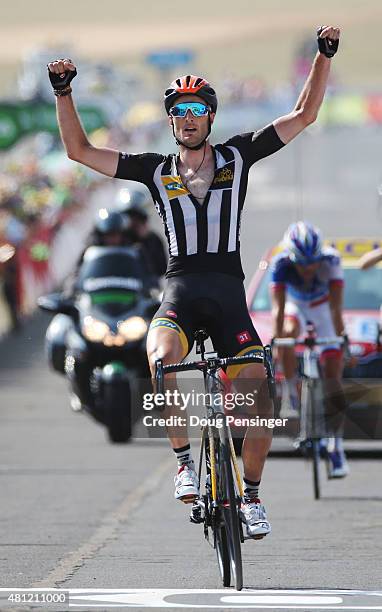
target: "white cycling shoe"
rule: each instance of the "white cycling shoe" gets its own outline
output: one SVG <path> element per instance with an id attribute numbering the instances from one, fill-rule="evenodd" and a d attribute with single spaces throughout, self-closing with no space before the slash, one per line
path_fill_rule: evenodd
<path id="1" fill-rule="evenodd" d="M 244 498 L 239 511 L 240 517 L 246 528 L 247 537 L 255 539 L 261 539 L 271 532 L 271 526 L 267 518 L 265 508 L 259 499 L 247 500 Z"/>
<path id="2" fill-rule="evenodd" d="M 198 496 L 199 498 L 199 483 L 197 473 L 192 469 L 185 465 L 179 469 L 178 474 L 174 477 L 175 490 L 174 497 L 186 503 L 193 503 Z"/>

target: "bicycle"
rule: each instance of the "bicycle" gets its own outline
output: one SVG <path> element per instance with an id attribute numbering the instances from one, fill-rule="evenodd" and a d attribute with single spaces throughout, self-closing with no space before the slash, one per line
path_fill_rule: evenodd
<path id="1" fill-rule="evenodd" d="M 286 348 L 300 346 L 304 346 L 301 362 L 301 375 L 302 379 L 299 435 L 293 446 L 299 449 L 307 456 L 312 458 L 314 498 L 319 500 L 321 496 L 320 461 L 323 447 L 322 439 L 328 436 L 326 429 L 326 416 L 324 400 L 322 390 L 322 375 L 319 352 L 315 349 L 319 346 L 327 346 L 335 344 L 343 346 L 347 341 L 344 336 L 324 337 L 320 338 L 316 336 L 313 324 L 307 321 L 307 333 L 304 339 L 297 339 L 292 337 L 278 338 L 273 339 L 272 346 Z"/>
<path id="2" fill-rule="evenodd" d="M 202 427 L 198 468 L 199 483 L 202 484 L 203 458 L 205 466 L 205 484 L 204 493 L 193 502 L 190 518 L 191 522 L 204 525 L 204 535 L 206 539 L 216 551 L 218 564 L 223 586 L 230 587 L 231 581 L 239 592 L 243 586 L 243 575 L 241 545 L 245 539 L 239 514 L 240 507 L 244 494 L 243 486 L 230 430 L 221 400 L 221 393 L 224 386 L 218 375 L 219 369 L 232 365 L 255 363 L 262 363 L 266 369 L 271 398 L 275 397 L 274 381 L 270 347 L 264 347 L 264 356 L 256 355 L 223 358 L 215 357 L 206 357 L 204 341 L 209 337 L 204 328 L 196 331 L 196 352 L 202 357 L 197 361 L 166 365 L 161 360 L 157 360 L 155 372 L 156 393 L 164 393 L 164 377 L 165 373 L 198 370 L 203 373 L 207 404 L 207 425 Z"/>

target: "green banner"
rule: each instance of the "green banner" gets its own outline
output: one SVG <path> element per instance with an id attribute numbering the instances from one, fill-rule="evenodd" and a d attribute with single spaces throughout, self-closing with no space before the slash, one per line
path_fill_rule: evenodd
<path id="1" fill-rule="evenodd" d="M 368 97 L 355 94 L 339 94 L 325 99 L 320 112 L 319 119 L 323 124 L 346 125 L 361 125 L 366 124 L 369 118 Z"/>
<path id="2" fill-rule="evenodd" d="M 58 134 L 58 128 L 55 105 L 42 102 L 17 102 L 15 103 L 0 103 L 0 149 L 7 149 L 16 143 L 19 139 L 28 134 L 40 132 L 46 132 Z M 78 109 L 80 117 L 86 131 L 90 132 L 107 125 L 105 114 L 99 107 L 80 105 Z"/>

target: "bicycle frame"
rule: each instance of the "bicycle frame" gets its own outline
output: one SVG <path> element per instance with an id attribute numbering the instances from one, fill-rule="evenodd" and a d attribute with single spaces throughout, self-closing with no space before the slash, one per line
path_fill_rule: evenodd
<path id="1" fill-rule="evenodd" d="M 229 586 L 232 572 L 237 590 L 243 587 L 241 554 L 240 545 L 244 540 L 239 513 L 240 502 L 244 495 L 243 484 L 240 473 L 230 429 L 226 422 L 226 417 L 221 401 L 217 401 L 217 394 L 225 387 L 218 375 L 219 369 L 231 365 L 242 365 L 252 363 L 260 363 L 266 367 L 268 382 L 271 398 L 274 399 L 275 393 L 270 347 L 265 347 L 264 356 L 255 355 L 223 358 L 206 356 L 204 344 L 207 335 L 201 330 L 197 335 L 197 352 L 202 358 L 198 361 L 166 365 L 160 360 L 156 361 L 155 379 L 157 392 L 164 393 L 164 374 L 172 372 L 182 372 L 196 369 L 203 373 L 206 395 L 209 400 L 207 407 L 207 416 L 208 424 L 202 428 L 198 474 L 200 483 L 202 478 L 203 455 L 205 459 L 207 476 L 210 480 L 206 485 L 206 495 L 195 500 L 191 513 L 191 521 L 195 523 L 204 523 L 204 535 L 209 542 L 209 528 L 211 528 L 214 536 L 213 546 L 217 552 L 220 571 L 224 586 Z M 220 419 L 221 427 L 216 426 Z M 222 485 L 225 492 L 222 498 Z M 210 498 L 208 492 L 210 486 Z"/>
<path id="2" fill-rule="evenodd" d="M 335 344 L 342 346 L 345 345 L 345 339 L 343 336 L 325 337 L 320 338 L 311 332 L 303 339 L 298 339 L 291 337 L 279 338 L 275 338 L 272 343 L 273 346 L 283 348 L 294 348 L 297 346 L 304 346 L 304 349 L 302 357 L 302 375 L 304 379 L 315 380 L 321 379 L 320 355 L 316 348 L 319 346 L 327 346 Z"/>
<path id="3" fill-rule="evenodd" d="M 320 379 L 321 375 L 319 360 L 320 357 L 318 352 L 314 349 L 316 347 L 306 346 L 303 352 L 303 364 L 302 375 L 307 378 L 314 379 Z"/>
<path id="4" fill-rule="evenodd" d="M 319 338 L 315 335 L 314 328 L 311 323 L 307 336 L 302 341 L 295 338 L 276 338 L 273 342 L 274 346 L 293 348 L 297 345 L 303 345 L 304 349 L 302 359 L 302 379 L 301 402 L 300 425 L 299 436 L 294 446 L 306 451 L 311 446 L 313 457 L 313 475 L 314 495 L 317 500 L 321 497 L 320 484 L 319 464 L 320 460 L 320 440 L 324 434 L 319 428 L 322 422 L 325 422 L 325 413 L 320 423 L 320 415 L 317 407 L 322 405 L 322 401 L 317 401 L 318 386 L 322 378 L 320 364 L 320 355 L 316 348 L 319 346 L 326 346 L 334 344 L 340 345 L 344 345 L 345 341 L 344 337 L 337 337 Z"/>

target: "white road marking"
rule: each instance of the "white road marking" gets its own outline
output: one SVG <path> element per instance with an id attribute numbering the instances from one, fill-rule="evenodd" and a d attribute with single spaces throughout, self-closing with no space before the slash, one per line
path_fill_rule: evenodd
<path id="1" fill-rule="evenodd" d="M 207 609 L 229 610 L 246 608 L 253 609 L 264 609 L 309 610 L 382 610 L 382 591 L 377 591 L 308 589 L 262 590 L 245 589 L 241 592 L 218 589 L 85 589 L 49 589 L 45 588 L 15 589 L 0 588 L 0 602 L 6 601 L 6 593 L 42 591 L 56 593 L 64 592 L 70 595 L 69 607 L 80 608 L 108 608 L 121 607 Z"/>
<path id="2" fill-rule="evenodd" d="M 300 609 L 306 611 L 308 605 L 310 610 L 382 610 L 382 592 L 353 591 L 349 590 L 312 590 L 308 589 L 294 590 L 259 590 L 245 589 L 241 592 L 213 589 L 164 589 L 98 590 L 94 589 L 84 590 L 70 589 L 70 607 L 99 607 L 106 604 L 111 607 L 174 608 L 197 609 L 240 609 L 244 606 L 251 609 Z"/>
<path id="3" fill-rule="evenodd" d="M 272 594 L 268 595 L 239 595 L 222 597 L 221 600 L 224 603 L 249 604 L 253 603 L 258 604 L 279 604 L 312 605 L 319 605 L 338 604 L 343 603 L 343 599 L 340 597 L 326 597 L 318 595 L 314 596 L 288 595 L 275 595 Z"/>
<path id="4" fill-rule="evenodd" d="M 71 552 L 61 560 L 57 567 L 44 578 L 34 583 L 32 587 L 39 589 L 61 584 L 75 573 L 84 564 L 85 560 L 93 557 L 108 541 L 112 540 L 116 532 L 120 526 L 139 505 L 147 494 L 147 492 L 157 488 L 160 480 L 173 462 L 173 458 L 169 457 L 138 486 L 132 491 L 128 495 L 116 509 L 105 516 L 100 525 L 91 537 L 75 551 Z"/>

